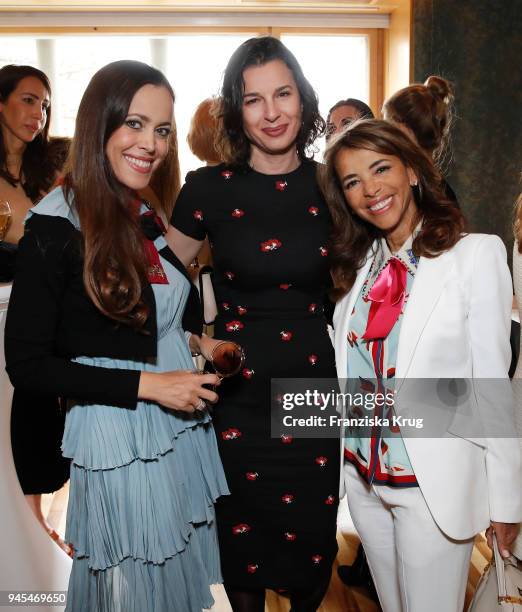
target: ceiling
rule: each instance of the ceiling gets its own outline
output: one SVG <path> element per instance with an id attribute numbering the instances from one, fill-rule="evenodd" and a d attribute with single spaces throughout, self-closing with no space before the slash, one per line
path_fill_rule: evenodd
<path id="1" fill-rule="evenodd" d="M 311 13 L 392 13 L 405 0 L 190 0 L 58 0 L 0 0 L 0 10 L 5 11 L 111 11 L 120 10 L 124 11 L 215 12 L 228 12 L 245 13 L 250 12 Z"/>

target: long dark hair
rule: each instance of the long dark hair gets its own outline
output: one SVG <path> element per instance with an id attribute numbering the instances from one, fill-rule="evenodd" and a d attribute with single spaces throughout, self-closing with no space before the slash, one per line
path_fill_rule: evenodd
<path id="1" fill-rule="evenodd" d="M 52 161 L 47 154 L 47 149 L 49 141 L 49 128 L 51 117 L 51 105 L 47 109 L 47 118 L 44 128 L 31 142 L 27 144 L 22 157 L 22 163 L 20 179 L 11 175 L 8 170 L 6 160 L 7 154 L 1 129 L 0 133 L 0 177 L 15 187 L 22 179 L 22 187 L 28 198 L 34 202 L 50 189 L 53 184 L 56 170 Z M 48 77 L 40 70 L 31 66 L 10 64 L 0 68 L 0 102 L 6 102 L 21 80 L 27 77 L 35 77 L 41 82 L 51 98 L 51 87 Z"/>
<path id="2" fill-rule="evenodd" d="M 357 120 L 348 127 L 346 131 L 332 138 L 325 152 L 325 165 L 320 170 L 319 181 L 333 219 L 330 254 L 335 289 L 332 293 L 333 299 L 339 299 L 349 291 L 355 280 L 358 269 L 363 265 L 372 243 L 383 235 L 378 228 L 352 214 L 345 199 L 341 183 L 335 169 L 335 160 L 342 149 L 363 149 L 397 157 L 403 164 L 414 172 L 418 180 L 418 186 L 414 188 L 414 197 L 424 225 L 412 244 L 416 256 L 433 258 L 452 248 L 462 236 L 466 225 L 462 212 L 447 198 L 441 183 L 441 177 L 431 158 L 398 128 L 387 122 L 378 120 Z"/>
<path id="3" fill-rule="evenodd" d="M 143 326 L 148 316 L 148 309 L 142 298 L 142 289 L 147 280 L 147 263 L 144 252 L 141 232 L 135 212 L 130 205 L 135 195 L 115 177 L 105 152 L 107 142 L 114 131 L 123 125 L 133 98 L 137 91 L 147 84 L 165 87 L 174 99 L 172 88 L 164 75 L 158 70 L 140 62 L 124 60 L 114 62 L 99 70 L 92 78 L 83 96 L 78 110 L 75 132 L 68 162 L 68 170 L 64 179 L 64 190 L 67 200 L 73 202 L 79 217 L 83 239 L 84 261 L 83 281 L 88 295 L 103 314 L 138 329 Z"/>
<path id="4" fill-rule="evenodd" d="M 302 123 L 296 139 L 296 147 L 299 158 L 303 160 L 311 156 L 307 152 L 318 136 L 325 132 L 325 123 L 319 112 L 317 95 L 305 76 L 294 55 L 277 38 L 266 36 L 248 39 L 231 56 L 225 71 L 221 93 L 221 104 L 220 109 L 221 127 L 217 145 L 222 158 L 225 162 L 233 165 L 246 166 L 250 156 L 250 143 L 243 129 L 243 105 L 244 85 L 243 72 L 251 66 L 260 66 L 275 60 L 282 60 L 292 73 L 299 92 L 302 108 Z"/>

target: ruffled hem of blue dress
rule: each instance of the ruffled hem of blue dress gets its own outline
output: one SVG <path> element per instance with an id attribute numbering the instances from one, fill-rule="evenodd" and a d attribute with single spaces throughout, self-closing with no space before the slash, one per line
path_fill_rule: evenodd
<path id="1" fill-rule="evenodd" d="M 73 465 L 71 469 L 71 484 L 67 520 L 66 540 L 74 545 L 75 558 L 87 557 L 90 569 L 104 569 L 116 565 L 128 557 L 159 564 L 185 550 L 195 529 L 213 525 L 215 518 L 213 504 L 219 496 L 229 494 L 221 463 L 217 460 L 217 445 L 211 424 L 198 428 L 190 433 L 186 431 L 179 436 L 175 448 L 155 460 L 136 460 L 125 466 L 107 470 L 89 470 Z M 214 534 L 205 546 L 204 558 L 218 556 Z M 216 533 L 214 524 L 209 536 Z"/>

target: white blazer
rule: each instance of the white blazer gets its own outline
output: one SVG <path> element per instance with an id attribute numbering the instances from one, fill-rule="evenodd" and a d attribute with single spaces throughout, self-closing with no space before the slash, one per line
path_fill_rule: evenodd
<path id="1" fill-rule="evenodd" d="M 497 236 L 470 233 L 460 240 L 452 249 L 433 259 L 421 257 L 403 317 L 400 333 L 396 366 L 396 379 L 446 378 L 479 379 L 506 379 L 511 358 L 509 341 L 512 297 L 512 287 L 504 244 Z M 404 438 L 404 442 L 421 491 L 437 525 L 449 537 L 460 540 L 472 537 L 489 525 L 490 520 L 515 523 L 522 521 L 522 473 L 519 441 L 515 438 L 468 439 L 450 435 L 438 438 Z M 334 339 L 338 378 L 347 378 L 347 335 L 350 316 L 374 257 L 373 247 L 359 271 L 353 289 L 337 304 L 334 315 Z M 344 479 L 341 473 L 340 497 L 344 494 Z M 341 458 L 344 445 L 341 439 Z M 400 401 L 396 407 L 400 414 Z"/>

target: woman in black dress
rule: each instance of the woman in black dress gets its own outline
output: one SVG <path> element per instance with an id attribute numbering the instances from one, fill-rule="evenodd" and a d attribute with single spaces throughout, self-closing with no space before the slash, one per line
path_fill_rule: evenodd
<path id="1" fill-rule="evenodd" d="M 327 589 L 336 552 L 336 519 L 339 472 L 339 442 L 335 439 L 296 439 L 289 436 L 270 438 L 270 379 L 278 377 L 335 377 L 334 356 L 323 311 L 323 300 L 329 280 L 327 243 L 331 219 L 316 183 L 316 164 L 307 157 L 307 150 L 324 130 L 324 123 L 318 112 L 317 97 L 292 54 L 277 39 L 266 37 L 248 40 L 235 51 L 225 71 L 222 95 L 220 146 L 227 163 L 190 173 L 175 206 L 169 235 L 177 255 L 186 265 L 194 258 L 207 235 L 213 248 L 215 290 L 219 309 L 215 335 L 238 342 L 245 348 L 246 360 L 241 375 L 223 383 L 213 419 L 232 496 L 216 505 L 224 584 L 235 612 L 263 612 L 266 588 L 289 591 L 293 612 L 316 611 Z"/>

